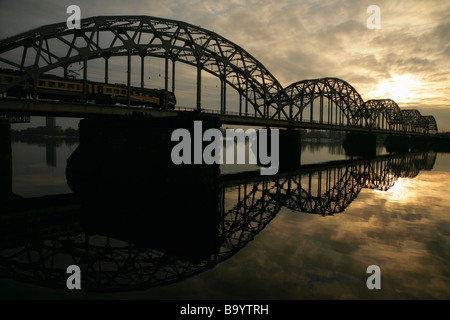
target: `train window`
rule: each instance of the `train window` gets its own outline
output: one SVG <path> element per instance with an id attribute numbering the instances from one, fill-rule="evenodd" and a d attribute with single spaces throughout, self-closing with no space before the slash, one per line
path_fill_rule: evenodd
<path id="1" fill-rule="evenodd" d="M 119 92 L 119 90 L 118 89 L 114 89 L 114 93 L 118 94 Z"/>
<path id="2" fill-rule="evenodd" d="M 39 82 L 38 80 L 38 86 L 45 86 L 45 82 L 40 80 Z"/>
<path id="3" fill-rule="evenodd" d="M 59 88 L 65 88 L 65 83 L 60 82 L 58 85 Z"/>
<path id="4" fill-rule="evenodd" d="M 48 87 L 55 87 L 55 82 L 49 81 L 48 83 Z"/>
<path id="5" fill-rule="evenodd" d="M 67 86 L 68 89 L 74 89 L 74 84 L 70 83 L 68 83 Z"/>
<path id="6" fill-rule="evenodd" d="M 13 78 L 9 76 L 5 76 L 5 81 L 8 82 L 12 82 Z"/>
<path id="7" fill-rule="evenodd" d="M 126 94 L 126 90 L 122 89 L 121 91 L 122 92 L 120 93 L 125 95 Z"/>
<path id="8" fill-rule="evenodd" d="M 106 88 L 106 92 L 109 93 L 113 92 L 112 91 L 111 88 Z"/>

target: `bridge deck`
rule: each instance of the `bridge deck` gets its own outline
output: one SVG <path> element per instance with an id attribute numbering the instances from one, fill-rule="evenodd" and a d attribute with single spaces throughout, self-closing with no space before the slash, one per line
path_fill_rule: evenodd
<path id="1" fill-rule="evenodd" d="M 153 117 L 165 117 L 176 116 L 181 113 L 190 112 L 195 112 L 194 108 L 178 108 L 175 110 L 166 110 L 147 108 L 132 106 L 121 106 L 101 105 L 85 103 L 74 103 L 46 100 L 33 100 L 9 98 L 0 98 L 0 113 L 5 114 L 37 116 L 77 117 L 82 118 L 87 116 L 100 115 L 121 115 L 142 114 L 149 115 Z M 272 119 L 248 116 L 242 116 L 236 113 L 221 114 L 217 111 L 213 110 L 202 110 L 202 114 L 210 114 L 219 117 L 222 124 L 250 126 L 307 129 L 328 130 L 367 133 L 384 134 L 402 134 L 402 132 L 393 130 L 379 129 L 372 129 L 361 127 L 304 121 L 296 121 L 285 119 Z M 409 132 L 406 134 L 420 136 L 429 134 L 423 133 L 413 133 Z"/>

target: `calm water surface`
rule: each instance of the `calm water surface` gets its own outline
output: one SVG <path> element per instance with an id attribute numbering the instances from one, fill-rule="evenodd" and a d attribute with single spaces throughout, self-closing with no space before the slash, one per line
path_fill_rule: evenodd
<path id="1" fill-rule="evenodd" d="M 97 286 L 86 284 L 85 290 L 70 291 L 65 288 L 65 273 L 60 273 L 61 281 L 51 272 L 59 267 L 47 261 L 38 263 L 41 271 L 29 270 L 26 258 L 18 261 L 23 265 L 17 273 L 11 270 L 14 248 L 0 249 L 2 277 L 0 281 L 0 297 L 4 298 L 123 299 L 450 299 L 450 204 L 447 197 L 450 186 L 450 154 L 428 153 L 406 161 L 398 158 L 381 160 L 370 165 L 356 164 L 301 173 L 283 180 L 237 183 L 221 190 L 221 209 L 219 249 L 209 258 L 194 262 L 172 259 L 151 248 L 144 249 L 132 247 L 125 241 L 94 234 L 89 234 L 89 242 L 93 248 L 109 248 L 126 256 L 125 250 L 133 250 L 141 259 L 142 264 L 134 262 L 134 267 L 127 269 L 119 263 L 109 269 L 98 253 L 93 268 L 100 268 L 105 274 L 109 271 L 117 292 L 91 292 L 88 288 Z M 71 193 L 65 178 L 65 167 L 68 156 L 75 150 L 77 143 L 60 142 L 56 147 L 15 141 L 12 145 L 13 165 L 13 193 L 26 197 Z M 349 159 L 339 145 L 308 143 L 302 147 L 302 164 L 306 164 Z M 378 265 L 381 271 L 381 290 L 369 290 L 366 285 L 367 276 L 366 270 L 369 265 Z M 70 234 L 72 246 L 68 254 L 75 252 L 78 244 L 87 242 L 87 235 Z M 138 274 L 141 266 L 143 279 L 120 283 L 121 275 Z M 47 248 L 54 248 L 68 237 L 63 235 L 46 240 Z M 222 167 L 222 173 L 231 173 L 244 168 Z M 173 201 L 177 201 L 177 193 L 172 191 Z M 43 275 L 48 271 L 50 275 L 46 280 Z M 387 153 L 380 149 L 378 153 L 382 155 Z"/>

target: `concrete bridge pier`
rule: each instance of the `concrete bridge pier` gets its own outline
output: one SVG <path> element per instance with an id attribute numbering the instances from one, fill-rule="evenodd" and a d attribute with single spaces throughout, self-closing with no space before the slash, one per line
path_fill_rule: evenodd
<path id="1" fill-rule="evenodd" d="M 10 199 L 12 195 L 12 162 L 11 139 L 11 126 L 8 122 L 4 121 L 0 121 L 0 203 L 3 203 Z"/>
<path id="2" fill-rule="evenodd" d="M 190 153 L 191 163 L 173 164 L 171 155 L 173 148 L 181 142 L 171 140 L 172 132 L 177 129 L 184 129 L 188 131 L 193 140 L 197 133 L 203 134 L 207 129 L 221 127 L 217 118 L 195 116 L 161 118 L 157 119 L 137 116 L 125 117 L 104 117 L 81 120 L 79 125 L 80 133 L 80 144 L 67 161 L 66 174 L 68 185 L 80 200 L 84 224 L 108 235 L 144 246 L 151 246 L 163 252 L 168 252 L 190 259 L 202 259 L 218 251 L 219 207 L 219 164 L 195 163 L 196 158 L 195 141 L 191 140 L 194 149 Z M 203 132 L 196 132 L 194 121 L 201 120 Z M 204 147 L 210 143 L 200 141 L 199 147 Z"/>
<path id="3" fill-rule="evenodd" d="M 434 148 L 435 142 L 435 138 L 431 136 L 413 136 L 410 138 L 411 144 L 411 149 L 414 150 L 429 150 Z"/>
<path id="4" fill-rule="evenodd" d="M 295 170 L 299 168 L 301 164 L 301 131 L 293 129 L 288 129 L 284 130 L 280 130 L 279 141 L 279 171 L 284 171 Z"/>
<path id="5" fill-rule="evenodd" d="M 348 133 L 343 143 L 343 146 L 347 155 L 352 156 L 376 156 L 376 135 L 368 133 Z"/>
<path id="6" fill-rule="evenodd" d="M 279 167 L 278 172 L 293 170 L 300 168 L 301 161 L 302 145 L 301 133 L 299 130 L 289 129 L 284 130 L 280 128 L 279 132 L 278 149 L 278 161 Z M 268 153 L 271 157 L 274 162 L 274 155 L 272 155 L 272 149 L 271 147 L 272 143 L 277 143 L 277 141 L 272 141 L 272 135 L 268 133 L 268 143 L 267 147 Z M 260 161 L 258 156 L 258 165 L 264 166 Z M 261 141 L 262 140 L 258 139 L 259 143 L 259 148 L 261 148 Z M 272 132 L 269 129 L 268 132 Z"/>
<path id="7" fill-rule="evenodd" d="M 266 146 L 268 156 L 270 156 L 273 163 L 275 155 L 271 153 L 273 152 L 271 145 L 278 142 L 278 162 L 279 167 L 278 172 L 293 170 L 298 169 L 301 164 L 301 133 L 299 130 L 289 129 L 279 129 L 279 141 L 274 140 L 274 136 L 269 134 L 268 137 L 268 142 Z M 270 167 L 270 164 L 264 165 L 260 158 L 260 152 L 258 155 L 258 166 Z M 260 130 L 258 130 L 258 150 L 260 150 L 263 142 L 260 138 L 259 134 Z M 266 128 L 267 132 L 271 132 L 270 128 Z"/>
<path id="8" fill-rule="evenodd" d="M 409 152 L 411 145 L 411 139 L 409 136 L 405 135 L 389 135 L 386 139 L 384 143 L 385 149 L 389 152 Z"/>

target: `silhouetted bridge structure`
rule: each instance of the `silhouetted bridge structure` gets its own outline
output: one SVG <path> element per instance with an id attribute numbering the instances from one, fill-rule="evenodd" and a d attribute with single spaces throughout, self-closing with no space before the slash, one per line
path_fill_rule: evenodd
<path id="1" fill-rule="evenodd" d="M 93 216 L 87 221 L 79 217 L 80 206 L 70 195 L 27 200 L 32 202 L 31 207 L 1 215 L 0 250 L 0 276 L 37 284 L 46 287 L 54 287 L 66 290 L 67 266 L 73 264 L 80 266 L 82 273 L 82 290 L 99 292 L 137 290 L 181 281 L 206 271 L 231 257 L 246 246 L 274 219 L 283 207 L 292 210 L 286 214 L 302 212 L 327 216 L 343 212 L 355 200 L 362 189 L 367 188 L 386 191 L 393 187 L 398 178 L 414 178 L 422 170 L 431 170 L 436 160 L 436 152 L 377 157 L 373 159 L 340 161 L 306 166 L 297 171 L 281 173 L 274 176 L 261 176 L 253 173 L 224 175 L 219 180 L 220 187 L 216 191 L 219 196 L 213 211 L 207 211 L 208 217 L 217 217 L 208 228 L 201 231 L 209 236 L 203 243 L 216 243 L 212 248 L 199 246 L 188 249 L 195 258 L 188 256 L 181 257 L 161 249 L 163 243 L 172 239 L 183 228 L 185 236 L 177 240 L 178 245 L 189 242 L 187 238 L 196 234 L 198 221 L 194 215 L 186 215 L 185 211 L 176 209 L 165 224 L 156 224 L 155 238 L 150 237 L 144 242 L 135 243 L 124 230 L 123 219 L 114 220 L 110 213 L 96 222 Z M 140 214 L 129 211 L 125 216 L 134 216 L 128 223 L 132 226 L 132 235 L 144 230 L 145 236 L 151 234 L 150 229 L 158 218 L 157 214 Z M 208 199 L 201 196 L 189 201 L 201 211 Z M 170 211 L 172 205 L 179 202 L 180 193 L 173 193 L 171 203 L 163 203 L 165 210 Z M 147 205 L 158 208 L 156 202 L 146 200 Z M 168 186 L 158 185 L 166 192 L 172 185 L 170 181 Z M 45 207 L 52 207 L 51 211 L 45 211 Z M 182 208 L 188 203 L 181 203 Z"/>
<path id="2" fill-rule="evenodd" d="M 364 101 L 355 88 L 345 81 L 337 78 L 303 80 L 284 87 L 278 81 L 261 63 L 240 46 L 213 32 L 185 22 L 146 16 L 99 16 L 81 20 L 81 29 L 68 29 L 65 23 L 47 25 L 0 41 L 0 66 L 15 71 L 17 76 L 5 82 L 0 89 L 0 111 L 4 118 L 12 121 L 32 115 L 83 117 L 95 115 L 142 113 L 154 116 L 176 116 L 179 112 L 193 111 L 216 114 L 224 124 L 229 124 L 350 131 L 381 133 L 405 133 L 409 135 L 426 135 L 438 133 L 435 117 L 421 115 L 419 110 L 401 110 L 394 100 L 386 99 Z M 176 94 L 176 66 L 180 63 L 192 66 L 195 70 L 192 82 L 196 83 L 195 94 L 195 106 L 173 110 L 142 108 L 131 104 L 133 88 L 145 88 L 145 61 L 149 56 L 164 59 L 164 91 Z M 36 92 L 31 92 L 24 98 L 5 97 L 15 88 L 34 84 L 34 89 L 40 76 L 51 73 L 65 79 L 69 79 L 69 67 L 75 63 L 82 63 L 83 75 L 79 80 L 82 84 L 82 98 L 75 102 L 39 100 Z M 116 57 L 125 57 L 127 62 L 125 75 L 126 101 L 122 106 L 93 104 L 87 102 L 89 84 L 91 80 L 89 72 L 94 62 L 102 65 L 102 84 L 108 84 L 110 80 L 109 60 Z M 220 109 L 209 111 L 202 101 L 202 83 L 205 72 L 215 76 L 220 80 Z M 233 88 L 238 95 L 238 104 L 232 111 L 227 101 L 227 88 Z M 138 79 L 139 85 L 134 87 L 132 79 Z M 133 58 L 141 61 L 133 64 Z"/>

